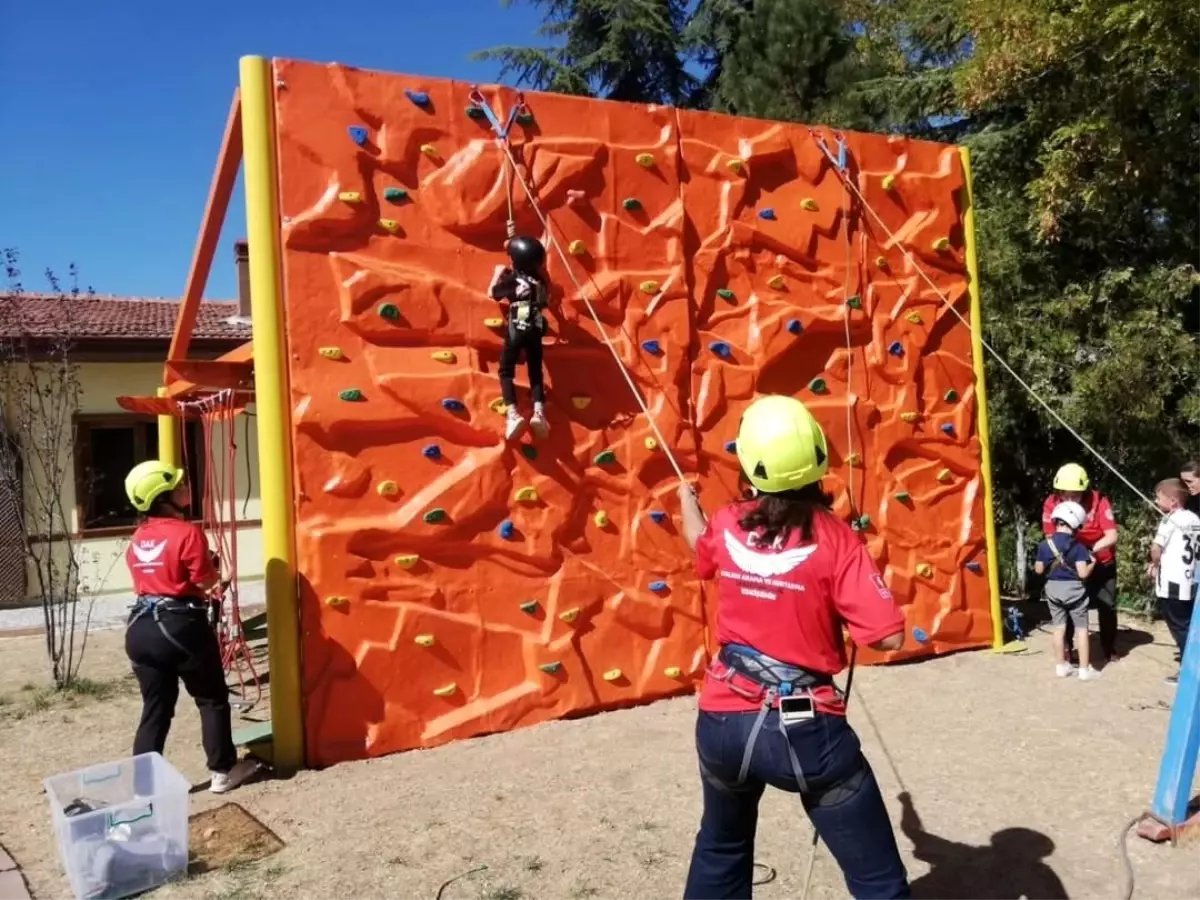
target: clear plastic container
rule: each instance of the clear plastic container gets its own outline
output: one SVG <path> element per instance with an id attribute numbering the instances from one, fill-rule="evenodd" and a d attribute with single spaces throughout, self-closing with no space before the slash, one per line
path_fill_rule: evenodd
<path id="1" fill-rule="evenodd" d="M 158 886 L 186 870 L 188 859 L 188 806 L 190 783 L 158 753 L 149 753 L 44 779 L 61 860 L 77 900 L 110 900 L 129 896 Z"/>

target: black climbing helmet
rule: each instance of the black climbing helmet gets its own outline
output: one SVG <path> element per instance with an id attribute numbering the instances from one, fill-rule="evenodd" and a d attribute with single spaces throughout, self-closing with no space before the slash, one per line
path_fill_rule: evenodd
<path id="1" fill-rule="evenodd" d="M 545 249 L 538 239 L 527 236 L 516 236 L 508 242 L 507 251 L 515 269 L 522 272 L 533 274 L 538 272 L 544 264 L 546 256 Z"/>

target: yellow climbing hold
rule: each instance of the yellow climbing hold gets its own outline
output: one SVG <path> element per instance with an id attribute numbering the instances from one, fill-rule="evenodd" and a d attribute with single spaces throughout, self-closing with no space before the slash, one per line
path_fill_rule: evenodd
<path id="1" fill-rule="evenodd" d="M 659 282 L 652 280 L 647 280 L 640 283 L 640 288 L 644 293 L 651 294 L 658 292 L 659 288 Z"/>
<path id="2" fill-rule="evenodd" d="M 343 202 L 350 204 L 359 204 L 362 200 L 362 193 L 355 191 L 346 191 L 338 193 L 338 199 Z"/>
<path id="3" fill-rule="evenodd" d="M 906 320 L 911 323 L 916 324 L 923 324 L 923 319 L 917 312 L 911 312 L 906 315 Z"/>
<path id="4" fill-rule="evenodd" d="M 484 320 L 485 325 L 490 328 L 499 328 L 503 326 L 504 322 L 503 318 L 497 317 L 492 317 Z"/>
<path id="5" fill-rule="evenodd" d="M 772 289 L 779 290 L 783 289 L 786 283 L 784 277 L 777 273 L 768 280 L 768 284 Z"/>
<path id="6" fill-rule="evenodd" d="M 332 607 L 338 607 L 347 605 L 349 601 L 347 597 L 341 596 L 330 596 L 325 599 L 325 605 Z"/>
<path id="7" fill-rule="evenodd" d="M 848 465 L 853 466 L 857 466 L 861 464 L 862 460 L 860 454 L 856 453 L 851 453 L 847 458 Z"/>
<path id="8" fill-rule="evenodd" d="M 938 252 L 944 252 L 950 249 L 950 240 L 946 237 L 941 237 L 933 242 L 933 249 Z"/>
<path id="9" fill-rule="evenodd" d="M 531 486 L 526 486 L 517 490 L 513 498 L 519 502 L 535 502 L 538 498 L 538 494 L 535 488 Z"/>
<path id="10" fill-rule="evenodd" d="M 414 637 L 414 643 L 422 647 L 432 647 L 435 643 L 435 638 L 430 634 L 419 634 Z"/>
<path id="11" fill-rule="evenodd" d="M 901 420 L 908 423 L 912 423 L 917 421 L 919 417 L 919 413 L 908 411 L 900 413 Z"/>
<path id="12" fill-rule="evenodd" d="M 561 621 L 568 623 L 574 622 L 578 617 L 580 610 L 577 608 L 569 608 L 558 615 Z"/>
<path id="13" fill-rule="evenodd" d="M 655 163 L 655 158 L 653 154 L 649 153 L 640 153 L 634 158 L 636 163 L 646 168 L 654 167 Z"/>
<path id="14" fill-rule="evenodd" d="M 587 408 L 591 401 L 591 397 L 584 395 L 571 396 L 572 405 L 577 409 L 581 410 Z"/>
<path id="15" fill-rule="evenodd" d="M 439 362 L 452 363 L 456 362 L 457 358 L 455 353 L 452 351 L 443 350 L 439 351 L 436 351 L 431 354 L 431 358 Z"/>
<path id="16" fill-rule="evenodd" d="M 568 252 L 574 256 L 580 256 L 585 255 L 587 251 L 585 243 L 581 240 L 576 239 L 570 242 L 568 246 Z"/>
<path id="17" fill-rule="evenodd" d="M 894 174 L 889 174 L 882 177 L 881 184 L 885 191 L 891 191 L 895 183 L 895 178 Z"/>
<path id="18" fill-rule="evenodd" d="M 453 695 L 457 690 L 457 686 L 455 683 L 451 683 L 435 689 L 434 688 L 433 693 L 435 696 L 442 697 Z"/>
<path id="19" fill-rule="evenodd" d="M 420 146 L 420 152 L 429 157 L 436 157 L 438 152 L 436 147 L 432 144 L 425 143 Z"/>
<path id="20" fill-rule="evenodd" d="M 609 522 L 609 517 L 605 511 L 602 510 L 595 513 L 594 520 L 596 526 L 602 528 L 606 527 Z"/>
<path id="21" fill-rule="evenodd" d="M 942 483 L 946 483 L 950 481 L 952 477 L 950 470 L 946 469 L 942 469 L 937 474 L 937 480 Z"/>
<path id="22" fill-rule="evenodd" d="M 391 480 L 385 480 L 380 482 L 377 488 L 377 492 L 382 496 L 392 496 L 398 493 L 399 488 L 396 482 Z"/>
<path id="23" fill-rule="evenodd" d="M 812 198 L 804 198 L 801 203 L 801 207 L 805 210 L 810 211 L 818 211 L 819 206 L 816 200 Z"/>
<path id="24" fill-rule="evenodd" d="M 507 410 L 507 405 L 502 396 L 495 399 L 489 403 L 489 407 L 495 412 L 499 414 L 505 414 Z"/>
<path id="25" fill-rule="evenodd" d="M 399 229 L 399 223 L 392 219 L 381 218 L 378 223 L 383 229 L 391 233 L 396 233 Z"/>
<path id="26" fill-rule="evenodd" d="M 325 358 L 335 360 L 342 359 L 344 355 L 340 347 L 321 347 L 318 351 L 319 355 Z"/>
<path id="27" fill-rule="evenodd" d="M 657 440 L 653 437 L 647 437 L 644 441 L 644 445 L 647 450 L 653 451 L 658 448 L 658 444 Z"/>
<path id="28" fill-rule="evenodd" d="M 622 677 L 622 671 L 618 667 L 604 672 L 602 676 L 605 681 L 610 682 L 616 681 Z"/>
<path id="29" fill-rule="evenodd" d="M 678 678 L 681 676 L 682 672 L 681 668 L 676 666 L 672 666 L 664 669 L 664 675 L 669 678 Z"/>
<path id="30" fill-rule="evenodd" d="M 743 174 L 745 167 L 745 161 L 739 158 L 732 158 L 726 162 L 726 165 L 729 170 L 737 174 Z"/>
<path id="31" fill-rule="evenodd" d="M 397 555 L 394 560 L 395 564 L 404 569 L 410 569 L 414 567 L 419 560 L 419 556 L 415 554 Z"/>
<path id="32" fill-rule="evenodd" d="M 931 577 L 933 573 L 933 569 L 931 565 L 927 563 L 921 563 L 916 567 L 916 571 L 919 576 L 925 578 Z"/>

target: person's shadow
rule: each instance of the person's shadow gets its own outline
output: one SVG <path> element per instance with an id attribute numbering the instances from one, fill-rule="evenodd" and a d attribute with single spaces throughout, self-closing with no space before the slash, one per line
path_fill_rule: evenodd
<path id="1" fill-rule="evenodd" d="M 925 832 L 910 795 L 906 792 L 898 796 L 902 806 L 901 829 L 912 843 L 915 858 L 930 865 L 930 872 L 911 883 L 912 897 L 928 900 L 950 900 L 967 897 L 983 900 L 1068 900 L 1068 895 L 1060 879 L 1044 860 L 1053 853 L 1056 844 L 1047 836 L 1031 829 L 1016 827 L 1003 829 L 993 834 L 990 845 L 981 847 L 954 841 Z"/>

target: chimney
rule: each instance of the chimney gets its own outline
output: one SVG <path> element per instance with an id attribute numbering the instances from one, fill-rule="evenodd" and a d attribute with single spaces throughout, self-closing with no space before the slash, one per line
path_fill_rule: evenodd
<path id="1" fill-rule="evenodd" d="M 249 319 L 251 315 L 248 242 L 244 240 L 234 241 L 234 256 L 238 279 L 238 316 Z"/>

